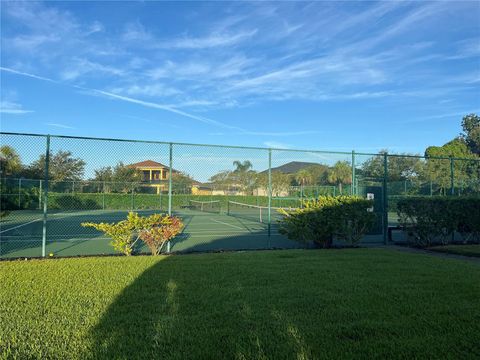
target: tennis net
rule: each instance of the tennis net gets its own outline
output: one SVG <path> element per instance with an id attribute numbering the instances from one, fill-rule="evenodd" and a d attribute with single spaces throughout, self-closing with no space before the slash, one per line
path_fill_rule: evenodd
<path id="1" fill-rule="evenodd" d="M 191 209 L 203 212 L 219 213 L 221 208 L 220 201 L 207 201 L 189 200 L 189 205 Z"/>
<path id="2" fill-rule="evenodd" d="M 232 201 L 228 201 L 227 214 L 231 216 L 236 217 L 244 218 L 263 223 L 268 223 L 268 206 L 263 206 L 253 205 Z M 295 209 L 291 207 L 271 207 L 271 220 L 273 221 L 281 219 L 280 209 L 289 210 Z"/>

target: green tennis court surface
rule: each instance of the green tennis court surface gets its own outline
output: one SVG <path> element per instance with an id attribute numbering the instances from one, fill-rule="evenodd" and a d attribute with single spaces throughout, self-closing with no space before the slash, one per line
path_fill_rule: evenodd
<path id="1" fill-rule="evenodd" d="M 272 213 L 271 237 L 268 236 L 268 225 L 265 221 L 264 209 L 250 208 L 234 214 L 228 215 L 215 208 L 210 204 L 203 204 L 204 209 L 199 209 L 195 204 L 174 210 L 174 214 L 181 217 L 185 225 L 184 231 L 171 242 L 171 252 L 248 249 L 277 248 L 297 248 L 302 246 L 278 234 L 276 220 L 279 216 Z M 47 235 L 46 254 L 53 253 L 58 256 L 109 254 L 115 253 L 109 243 L 110 239 L 106 237 L 95 229 L 82 227 L 81 222 L 116 222 L 124 219 L 129 211 L 109 210 L 85 210 L 87 211 L 49 212 L 47 224 Z M 22 257 L 41 256 L 42 239 L 43 215 L 41 211 L 22 210 L 12 212 L 2 219 L 0 223 L 0 257 Z M 149 252 L 139 241 L 135 246 L 136 252 Z M 159 211 L 151 210 L 137 211 L 141 215 L 150 215 Z M 261 223 L 259 216 L 264 216 Z"/>

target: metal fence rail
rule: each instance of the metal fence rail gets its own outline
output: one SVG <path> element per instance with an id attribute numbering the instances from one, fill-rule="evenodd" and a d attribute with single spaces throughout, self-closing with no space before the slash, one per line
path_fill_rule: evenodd
<path id="1" fill-rule="evenodd" d="M 396 224 L 396 201 L 407 196 L 459 196 L 480 194 L 480 160 L 448 157 L 428 157 L 408 155 L 308 150 L 274 149 L 269 148 L 194 144 L 0 132 L 2 154 L 0 172 L 0 258 L 45 256 L 51 253 L 61 256 L 108 254 L 113 252 L 106 238 L 94 229 L 81 227 L 82 222 L 110 222 L 122 220 L 130 210 L 145 214 L 164 212 L 181 216 L 186 226 L 182 234 L 169 244 L 171 252 L 275 248 L 293 248 L 302 246 L 278 234 L 279 208 L 302 207 L 302 199 L 328 195 L 374 195 L 377 223 L 364 242 L 386 242 L 387 227 Z"/>

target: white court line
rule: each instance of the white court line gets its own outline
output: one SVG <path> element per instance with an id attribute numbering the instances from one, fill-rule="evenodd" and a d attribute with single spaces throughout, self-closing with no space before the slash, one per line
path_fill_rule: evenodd
<path id="1" fill-rule="evenodd" d="M 0 230 L 0 234 L 8 231 L 14 230 L 14 229 L 22 227 L 41 220 L 43 219 L 41 218 L 34 220 L 27 223 L 22 224 L 5 230 L 1 231 Z"/>
<path id="2" fill-rule="evenodd" d="M 248 231 L 248 229 L 234 225 L 220 221 L 216 220 L 211 218 L 210 220 L 221 224 L 229 226 L 235 228 L 246 231 Z"/>

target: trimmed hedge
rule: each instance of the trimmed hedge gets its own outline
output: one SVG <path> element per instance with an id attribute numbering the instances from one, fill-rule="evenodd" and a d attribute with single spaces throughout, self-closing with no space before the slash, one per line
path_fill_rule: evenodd
<path id="1" fill-rule="evenodd" d="M 397 204 L 397 212 L 399 216 L 400 223 L 410 242 L 417 246 L 423 247 L 427 247 L 434 243 L 448 244 L 451 240 L 455 232 L 459 233 L 462 237 L 464 243 L 471 242 L 480 242 L 480 198 L 474 197 L 413 197 L 411 198 L 399 200 Z"/>
<path id="2" fill-rule="evenodd" d="M 290 211 L 281 211 L 284 217 L 280 221 L 280 226 L 279 231 L 290 239 L 305 243 L 313 242 L 317 246 L 326 248 L 331 247 L 334 239 L 343 240 L 352 245 L 356 245 L 373 226 L 375 218 L 373 211 L 373 201 L 364 199 L 356 196 L 339 196 L 335 197 L 327 196 L 321 196 L 315 200 L 304 201 L 304 209 L 297 209 Z"/>
<path id="3" fill-rule="evenodd" d="M 168 208 L 168 194 L 156 194 L 134 193 L 115 193 L 63 193 L 49 192 L 48 203 L 48 208 L 58 210 L 91 210 L 95 209 L 116 210 L 123 210 L 130 209 L 139 210 L 158 209 L 160 208 L 164 210 Z M 227 201 L 229 200 L 253 205 L 268 206 L 268 197 L 264 196 L 244 195 L 233 196 L 231 195 L 204 195 L 182 194 L 172 194 L 172 205 L 175 210 L 189 205 L 189 200 L 208 201 L 220 201 L 220 205 L 223 210 L 227 209 Z M 302 199 L 296 198 L 272 198 L 272 207 L 299 207 Z"/>

